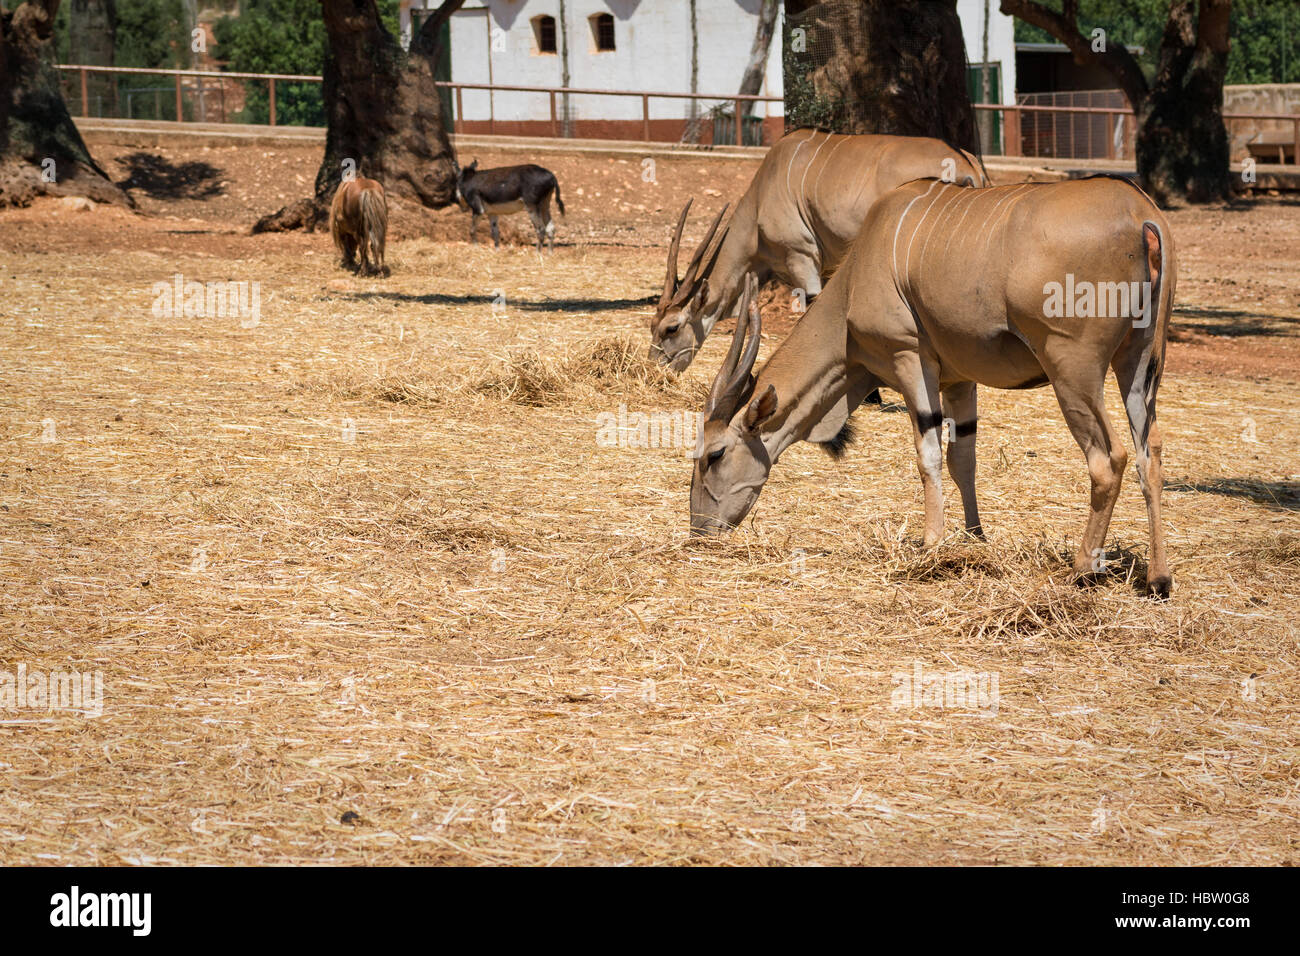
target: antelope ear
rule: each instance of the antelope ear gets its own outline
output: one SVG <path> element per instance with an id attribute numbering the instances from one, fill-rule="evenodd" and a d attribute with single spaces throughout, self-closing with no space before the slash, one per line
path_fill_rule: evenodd
<path id="1" fill-rule="evenodd" d="M 698 290 L 694 298 L 694 307 L 693 311 L 698 312 L 703 309 L 707 300 L 708 292 L 708 279 L 703 279 L 700 283 Z"/>
<path id="2" fill-rule="evenodd" d="M 760 396 L 752 401 L 747 408 L 743 420 L 744 427 L 750 431 L 754 431 L 771 417 L 777 409 L 777 397 L 774 386 L 769 384 L 767 390 Z"/>

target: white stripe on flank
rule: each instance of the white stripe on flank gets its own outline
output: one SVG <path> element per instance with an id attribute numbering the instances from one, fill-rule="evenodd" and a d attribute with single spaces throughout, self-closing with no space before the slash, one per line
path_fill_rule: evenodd
<path id="1" fill-rule="evenodd" d="M 892 261 L 895 283 L 901 290 L 897 261 L 897 245 L 902 226 L 915 203 L 929 194 L 939 181 L 933 180 L 925 193 L 917 196 L 908 204 L 898 222 L 892 248 Z"/>
<path id="2" fill-rule="evenodd" d="M 847 142 L 849 142 L 849 138 L 847 137 L 840 140 L 832 150 L 823 166 L 822 172 L 819 175 L 815 189 L 819 189 L 820 185 L 820 177 L 830 166 L 835 151 Z"/>
<path id="3" fill-rule="evenodd" d="M 1014 187 L 995 187 L 996 189 L 1005 190 L 1004 194 L 1000 197 L 987 214 L 984 220 L 976 231 L 979 234 L 985 235 L 986 243 L 988 234 L 985 230 L 991 219 L 996 214 L 998 210 L 1011 196 L 1014 192 L 1018 192 L 1026 184 L 1020 184 Z"/>
<path id="4" fill-rule="evenodd" d="M 821 150 L 830 139 L 830 134 L 828 134 L 818 146 L 810 159 L 806 165 L 801 180 L 800 195 L 806 198 L 806 180 L 810 170 Z"/>
<path id="5" fill-rule="evenodd" d="M 942 208 L 936 213 L 937 219 L 923 245 L 921 253 L 918 259 L 918 269 L 923 268 L 924 258 L 930 242 L 943 220 L 948 217 L 955 202 L 950 201 L 944 204 Z M 961 193 L 955 194 L 955 201 L 960 201 Z M 957 188 L 970 189 L 974 191 L 972 187 L 953 187 Z M 948 191 L 948 196 L 954 196 L 954 192 Z"/>
<path id="6" fill-rule="evenodd" d="M 948 239 L 944 249 L 944 256 L 947 257 L 951 244 L 953 236 L 957 234 L 960 230 L 961 225 L 975 204 L 981 193 L 981 188 L 970 188 L 966 191 L 971 194 L 971 201 L 967 202 L 966 207 L 956 225 L 949 233 Z"/>
<path id="7" fill-rule="evenodd" d="M 808 142 L 811 136 L 800 141 L 796 146 L 794 151 L 791 156 L 787 169 L 787 192 L 793 199 L 793 193 L 790 184 L 790 176 L 796 159 L 803 146 Z"/>
<path id="8" fill-rule="evenodd" d="M 907 256 L 904 269 L 905 274 L 910 276 L 910 264 L 911 252 L 917 235 L 926 219 L 943 193 L 942 188 L 940 193 L 931 200 L 930 204 L 922 215 L 913 231 L 912 235 L 909 241 Z M 936 185 L 942 185 L 939 181 L 932 182 L 931 190 Z M 926 191 L 928 196 L 929 190 Z"/>

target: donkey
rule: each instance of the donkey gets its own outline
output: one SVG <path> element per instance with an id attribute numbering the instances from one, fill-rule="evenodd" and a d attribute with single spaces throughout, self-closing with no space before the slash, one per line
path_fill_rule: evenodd
<path id="1" fill-rule="evenodd" d="M 987 184 L 978 160 L 970 153 L 950 147 L 937 139 L 883 135 L 838 135 L 803 128 L 786 135 L 769 150 L 717 244 L 712 246 L 721 212 L 693 257 L 684 278 L 677 278 L 677 254 L 690 203 L 683 209 L 670 247 L 664 288 L 651 324 L 650 358 L 679 372 L 689 365 L 718 321 L 733 312 L 747 272 L 756 273 L 761 284 L 773 274 L 800 290 L 810 303 L 845 257 L 873 202 L 885 191 L 926 176 L 978 187 Z"/>
<path id="2" fill-rule="evenodd" d="M 479 171 L 477 158 L 468 167 L 457 168 L 456 199 L 461 208 L 472 212 L 470 241 L 475 243 L 478 217 L 488 215 L 495 248 L 500 248 L 498 216 L 510 214 L 526 208 L 537 234 L 537 248 L 541 252 L 544 239 L 549 241 L 549 247 L 553 252 L 555 228 L 550 211 L 550 199 L 553 194 L 560 213 L 564 216 L 565 210 L 557 179 L 551 171 L 534 164 L 503 167 Z"/>
<path id="3" fill-rule="evenodd" d="M 1103 390 L 1109 367 L 1116 375 L 1136 450 L 1137 476 L 1146 501 L 1150 534 L 1147 588 L 1160 599 L 1172 590 L 1160 517 L 1162 466 L 1156 404 L 1176 283 L 1174 251 L 1167 221 L 1146 193 L 1123 179 L 1093 179 L 970 190 L 932 180 L 912 183 L 885 194 L 871 211 L 845 263 L 756 376 L 752 374 L 761 329 L 753 280 L 728 354 L 710 390 L 691 485 L 691 524 L 694 534 L 718 534 L 738 524 L 750 510 L 781 452 L 798 440 L 834 442 L 867 391 L 884 384 L 902 393 L 911 421 L 925 503 L 924 546 L 933 547 L 942 536 L 941 425 L 949 420 L 949 470 L 961 493 L 967 532 L 983 537 L 975 496 L 976 383 L 1009 390 L 1052 385 L 1070 431 L 1084 454 L 1091 480 L 1091 512 L 1074 560 L 1074 575 L 1085 579 L 1100 571 L 1105 538 L 1128 456 L 1106 412 Z"/>
<path id="4" fill-rule="evenodd" d="M 390 272 L 384 261 L 388 213 L 384 190 L 380 182 L 365 178 L 356 178 L 342 183 L 335 192 L 330 211 L 330 229 L 334 243 L 342 255 L 341 267 L 363 274 L 388 276 Z M 358 249 L 361 253 L 359 266 L 356 260 Z"/>

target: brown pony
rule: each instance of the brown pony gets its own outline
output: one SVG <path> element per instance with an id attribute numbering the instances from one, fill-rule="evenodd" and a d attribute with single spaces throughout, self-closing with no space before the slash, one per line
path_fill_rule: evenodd
<path id="1" fill-rule="evenodd" d="M 383 186 L 375 180 L 359 177 L 341 184 L 334 195 L 330 212 L 330 228 L 334 243 L 342 255 L 342 267 L 364 275 L 390 275 L 384 261 L 384 253 L 388 215 Z M 359 267 L 356 261 L 356 254 L 359 249 L 361 256 Z"/>

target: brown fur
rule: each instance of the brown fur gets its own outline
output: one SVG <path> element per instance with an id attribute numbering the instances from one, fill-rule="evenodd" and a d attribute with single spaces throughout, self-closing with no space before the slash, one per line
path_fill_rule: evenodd
<path id="1" fill-rule="evenodd" d="M 385 263 L 385 248 L 388 217 L 386 199 L 382 185 L 373 179 L 357 178 L 340 185 L 331 204 L 330 217 L 330 229 L 334 242 L 342 257 L 341 267 L 365 275 L 389 275 L 389 270 Z M 356 261 L 360 251 L 360 263 Z"/>

